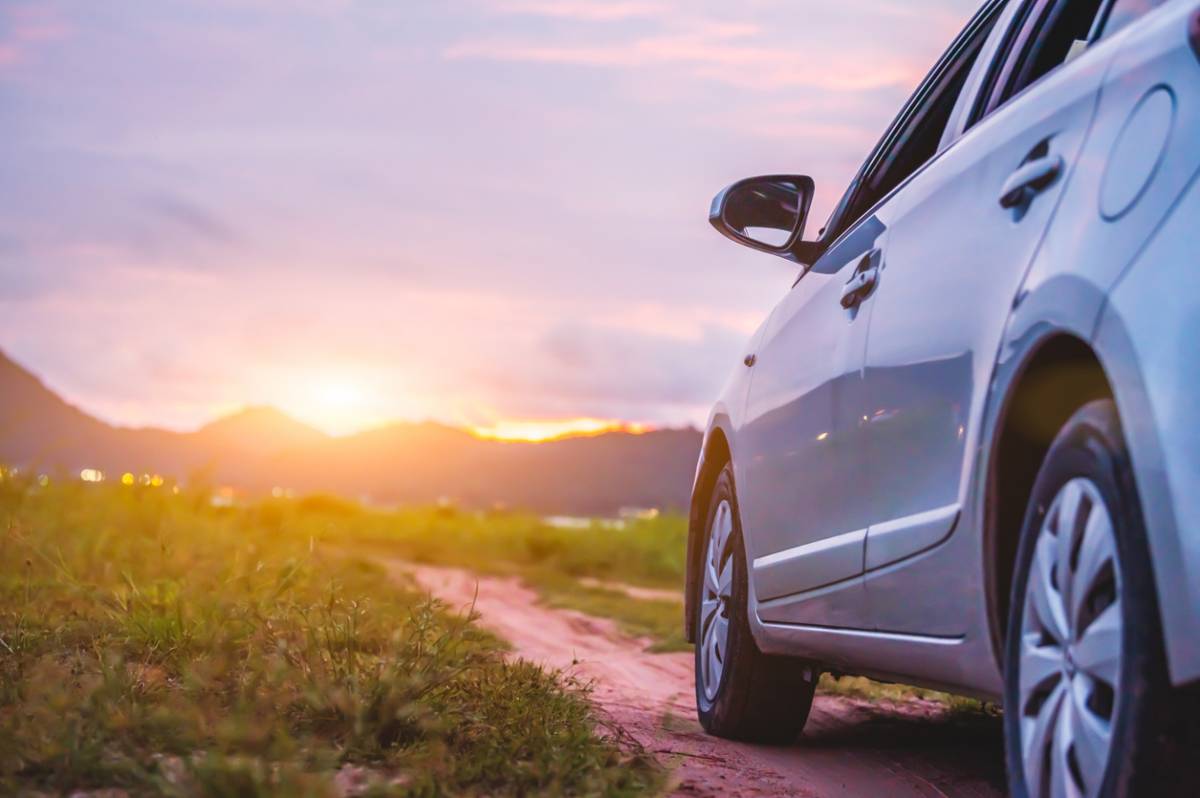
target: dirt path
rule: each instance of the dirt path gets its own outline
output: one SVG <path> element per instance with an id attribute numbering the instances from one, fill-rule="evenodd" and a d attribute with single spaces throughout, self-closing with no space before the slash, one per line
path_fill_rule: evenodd
<path id="1" fill-rule="evenodd" d="M 511 643 L 519 656 L 594 682 L 594 698 L 598 705 L 648 749 L 675 768 L 675 795 L 726 796 L 999 796 L 1004 794 L 1001 739 L 998 721 L 951 715 L 939 703 L 923 701 L 881 705 L 844 697 L 818 696 L 803 736 L 796 744 L 784 747 L 756 746 L 719 740 L 704 735 L 695 719 L 691 653 L 646 654 L 648 642 L 623 635 L 612 622 L 571 611 L 549 609 L 539 604 L 537 594 L 514 579 L 479 577 L 467 571 L 385 562 L 395 574 L 412 574 L 420 585 L 455 608 L 466 608 L 474 600 L 483 625 Z"/>

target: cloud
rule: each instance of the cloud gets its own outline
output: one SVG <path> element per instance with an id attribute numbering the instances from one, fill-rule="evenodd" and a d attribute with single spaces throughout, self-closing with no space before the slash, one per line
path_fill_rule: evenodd
<path id="1" fill-rule="evenodd" d="M 213 243 L 225 245 L 236 243 L 240 238 L 233 228 L 216 214 L 190 201 L 169 193 L 159 193 L 144 198 L 144 205 L 152 212 L 195 236 Z"/>
<path id="2" fill-rule="evenodd" d="M 345 0 L 174 0 L 170 3 L 107 0 L 42 6 L 0 3 L 0 43 L 20 67 L 1 71 L 5 144 L 0 156 L 0 344 L 56 378 L 81 404 L 122 422 L 194 426 L 228 403 L 289 403 L 289 384 L 347 371 L 380 376 L 379 417 L 475 420 L 586 415 L 668 423 L 701 420 L 728 372 L 740 363 L 744 342 L 795 279 L 794 266 L 727 244 L 704 221 L 712 191 L 745 174 L 808 170 L 819 181 L 818 208 L 829 207 L 911 86 L 951 38 L 936 8 L 975 0 L 848 0 L 835 4 L 761 0 L 735 6 L 720 0 L 421 0 L 384 4 Z M 47 43 L 69 34 L 70 47 Z"/>
<path id="3" fill-rule="evenodd" d="M 663 3 L 634 0 L 627 0 L 623 2 L 619 0 L 505 0 L 496 6 L 496 10 L 502 13 L 531 15 L 579 20 L 593 22 L 605 22 L 657 16 L 665 12 L 669 9 Z"/>
<path id="4" fill-rule="evenodd" d="M 628 4 L 618 3 L 611 7 L 629 17 L 640 16 L 639 25 L 605 33 L 592 26 L 564 30 L 552 29 L 533 34 L 497 34 L 459 40 L 443 50 L 445 58 L 635 70 L 643 70 L 674 66 L 686 69 L 689 75 L 747 90 L 774 91 L 806 87 L 828 91 L 866 91 L 882 87 L 915 84 L 930 64 L 898 48 L 881 46 L 869 36 L 814 36 L 802 29 L 785 36 L 783 27 L 720 18 L 690 5 Z M 899 36 L 909 29 L 917 35 L 939 35 L 945 25 L 944 41 L 950 41 L 955 17 L 937 9 L 911 9 L 900 6 L 884 6 L 867 9 L 874 15 L 884 15 Z M 587 2 L 561 4 L 532 0 L 495 3 L 492 10 L 503 13 L 537 13 L 580 21 L 599 20 L 606 4 Z M 844 26 L 867 10 L 845 9 L 837 14 L 816 11 Z M 814 20 L 813 31 L 830 26 L 829 19 Z"/>
<path id="5" fill-rule="evenodd" d="M 60 17 L 50 8 L 31 4 L 16 4 L 6 7 L 0 14 L 0 69 L 26 62 L 38 45 L 65 38 L 70 31 Z"/>
<path id="6" fill-rule="evenodd" d="M 539 357 L 529 357 L 521 366 L 482 370 L 476 377 L 495 396 L 502 397 L 498 407 L 502 414 L 521 407 L 528 414 L 591 414 L 642 421 L 700 421 L 735 362 L 747 336 L 740 331 L 717 325 L 705 325 L 699 337 L 688 339 L 581 321 L 564 321 L 550 327 L 538 340 Z"/>

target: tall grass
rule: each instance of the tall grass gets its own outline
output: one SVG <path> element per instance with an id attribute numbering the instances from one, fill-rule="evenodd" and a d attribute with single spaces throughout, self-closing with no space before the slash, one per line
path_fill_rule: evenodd
<path id="1" fill-rule="evenodd" d="M 496 641 L 426 597 L 390 583 L 378 566 L 353 555 L 354 545 L 394 533 L 396 520 L 331 500 L 220 509 L 209 507 L 205 496 L 153 488 L 55 483 L 43 486 L 0 471 L 0 792 L 118 787 L 139 795 L 332 795 L 338 791 L 338 770 L 356 765 L 356 788 L 380 794 L 634 794 L 657 788 L 660 773 L 648 759 L 624 752 L 596 721 L 583 689 L 527 663 L 505 663 Z M 439 534 L 472 535 L 471 523 L 429 516 Z"/>
<path id="2" fill-rule="evenodd" d="M 619 526 L 598 522 L 582 528 L 557 528 L 536 517 L 518 513 L 468 513 L 445 507 L 386 511 L 374 510 L 334 497 L 312 496 L 296 500 L 269 500 L 254 506 L 249 513 L 263 526 L 334 543 L 373 548 L 381 555 L 418 563 L 462 567 L 483 573 L 515 575 L 537 590 L 548 605 L 613 618 L 630 634 L 651 639 L 650 651 L 690 651 L 682 632 L 682 600 L 687 528 L 686 519 L 678 514 L 630 521 Z M 679 590 L 680 601 L 635 599 L 605 582 Z M 580 576 L 601 580 L 601 584 L 581 585 Z"/>
<path id="3" fill-rule="evenodd" d="M 345 500 L 326 496 L 312 496 L 296 500 L 272 499 L 253 506 L 249 512 L 258 526 L 289 531 L 296 535 L 386 546 L 388 551 L 416 562 L 462 566 L 485 572 L 505 572 L 541 569 L 565 576 L 587 576 L 645 586 L 683 589 L 687 526 L 684 516 L 667 514 L 653 519 L 631 520 L 617 527 L 598 522 L 583 528 L 556 528 L 535 516 L 509 512 L 475 513 L 458 511 L 451 507 L 391 510 L 373 510 Z"/>

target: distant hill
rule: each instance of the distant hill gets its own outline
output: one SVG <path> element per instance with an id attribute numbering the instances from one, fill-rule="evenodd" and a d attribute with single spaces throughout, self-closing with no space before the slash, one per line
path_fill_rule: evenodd
<path id="1" fill-rule="evenodd" d="M 111 476 L 125 472 L 157 473 L 185 480 L 196 474 L 215 485 L 229 485 L 256 496 L 280 486 L 300 493 L 329 492 L 384 503 L 427 504 L 444 498 L 466 507 L 489 507 L 498 504 L 544 513 L 610 514 L 625 506 L 685 509 L 702 436 L 694 429 L 660 430 L 637 435 L 619 432 L 538 443 L 506 442 L 481 439 L 463 430 L 434 423 L 399 423 L 345 437 L 331 437 L 270 407 L 250 408 L 187 433 L 149 428 L 120 428 L 103 422 L 64 401 L 28 371 L 0 352 L 0 462 L 56 473 L 77 474 L 81 468 L 99 468 Z"/>

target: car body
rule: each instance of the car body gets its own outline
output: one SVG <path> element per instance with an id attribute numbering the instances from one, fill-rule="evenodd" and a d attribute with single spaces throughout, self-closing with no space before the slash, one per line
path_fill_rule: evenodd
<path id="1" fill-rule="evenodd" d="M 1169 680 L 1176 687 L 1200 680 L 1200 428 L 1193 422 L 1200 348 L 1200 274 L 1194 265 L 1200 237 L 1200 71 L 1196 2 L 1002 0 L 986 3 L 902 111 L 851 185 L 817 241 L 803 241 L 803 220 L 812 191 L 801 178 L 773 177 L 748 182 L 762 200 L 764 184 L 795 192 L 798 227 L 786 241 L 766 243 L 721 217 L 741 183 L 718 195 L 711 220 L 727 237 L 800 263 L 800 277 L 754 336 L 710 415 L 694 485 L 689 552 L 687 632 L 695 641 L 708 496 L 723 464 L 731 464 L 748 570 L 748 624 L 761 652 L 805 658 L 827 668 L 997 700 L 1004 694 L 1003 652 L 1018 540 L 1034 480 L 1057 431 L 1085 403 L 1106 396 L 1117 406 L 1145 521 Z M 1073 35 L 1066 58 L 1053 63 L 1048 50 Z M 1087 18 L 1086 38 L 1068 27 Z"/>

